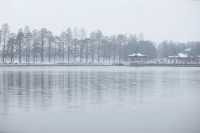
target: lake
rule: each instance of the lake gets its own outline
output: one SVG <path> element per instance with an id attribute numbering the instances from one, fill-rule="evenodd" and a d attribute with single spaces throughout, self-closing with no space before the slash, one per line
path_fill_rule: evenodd
<path id="1" fill-rule="evenodd" d="M 94 67 L 74 67 L 0 67 L 0 133 L 200 133 L 200 68 L 184 67 L 116 67 L 112 66 L 102 67 L 98 66 Z"/>

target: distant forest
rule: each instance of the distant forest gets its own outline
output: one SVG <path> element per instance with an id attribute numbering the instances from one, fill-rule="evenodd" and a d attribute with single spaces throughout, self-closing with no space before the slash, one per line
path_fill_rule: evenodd
<path id="1" fill-rule="evenodd" d="M 165 58 L 169 56 L 174 56 L 179 54 L 177 53 L 186 53 L 191 56 L 200 56 L 200 42 L 192 42 L 182 43 L 170 41 L 164 41 L 156 45 L 154 42 L 140 38 L 135 35 L 129 35 L 121 34 L 110 36 L 106 36 L 99 30 L 92 32 L 87 35 L 84 29 L 76 30 L 72 30 L 71 28 L 67 28 L 65 32 L 63 32 L 58 36 L 53 34 L 52 32 L 45 28 L 32 30 L 32 32 L 28 26 L 22 29 L 19 29 L 17 33 L 10 32 L 8 24 L 3 24 L 0 30 L 0 53 L 1 63 L 7 63 L 12 64 L 16 63 L 23 64 L 41 64 L 39 63 L 46 64 L 68 63 L 71 64 L 75 63 L 86 64 L 111 64 L 120 63 L 128 61 L 128 55 L 135 53 L 140 53 L 148 56 L 153 59 L 160 59 Z"/>

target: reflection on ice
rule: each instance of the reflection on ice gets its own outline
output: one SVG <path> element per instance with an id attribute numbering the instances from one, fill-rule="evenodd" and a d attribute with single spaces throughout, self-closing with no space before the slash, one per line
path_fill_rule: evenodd
<path id="1" fill-rule="evenodd" d="M 184 70 L 161 69 L 153 69 L 143 70 L 142 68 L 134 69 L 129 69 L 129 71 L 121 67 L 119 70 L 111 70 L 107 69 L 98 71 L 95 69 L 78 70 L 74 69 L 74 71 L 61 69 L 61 70 L 37 70 L 0 71 L 0 93 L 1 99 L 0 104 L 2 113 L 8 112 L 17 109 L 31 110 L 38 109 L 46 109 L 54 107 L 60 107 L 66 111 L 75 110 L 88 110 L 98 108 L 98 109 L 118 108 L 118 106 L 125 106 L 131 110 L 135 104 L 139 104 L 143 102 L 151 102 L 151 100 L 155 100 L 161 97 L 176 97 L 184 95 L 185 91 L 188 91 L 189 86 L 192 92 L 194 88 L 199 87 L 199 78 L 189 71 L 181 72 Z"/>
<path id="2" fill-rule="evenodd" d="M 200 130 L 196 124 L 199 123 L 198 117 L 200 112 L 199 104 L 200 84 L 200 72 L 199 68 L 169 68 L 149 67 L 145 68 L 141 67 L 136 68 L 128 67 L 87 67 L 83 68 L 77 67 L 63 68 L 38 68 L 34 69 L 30 68 L 2 68 L 0 71 L 0 132 L 18 133 L 41 133 L 45 132 L 52 133 L 58 132 L 62 133 L 71 132 L 84 132 L 91 133 L 95 132 L 118 133 L 124 132 L 131 133 L 135 132 L 140 133 L 170 133 L 185 133 L 192 132 L 196 133 Z"/>

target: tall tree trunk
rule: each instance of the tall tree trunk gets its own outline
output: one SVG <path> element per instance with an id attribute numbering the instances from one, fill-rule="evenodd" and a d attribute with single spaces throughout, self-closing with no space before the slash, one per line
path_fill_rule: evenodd
<path id="1" fill-rule="evenodd" d="M 44 61 L 44 40 L 42 35 L 41 46 L 41 63 L 45 62 Z"/>
<path id="2" fill-rule="evenodd" d="M 50 65 L 51 62 L 51 41 L 49 39 L 48 46 L 48 61 Z"/>
<path id="3" fill-rule="evenodd" d="M 67 53 L 68 54 L 67 57 L 68 65 L 70 62 L 70 46 L 68 44 L 68 48 Z"/>
<path id="4" fill-rule="evenodd" d="M 18 44 L 19 46 L 18 56 L 18 60 L 21 65 L 22 61 L 22 52 L 21 54 L 22 47 L 21 49 L 22 45 L 21 47 L 22 43 L 21 45 L 22 41 L 20 39 L 18 43 L 20 44 Z"/>
<path id="5" fill-rule="evenodd" d="M 6 56 L 5 58 L 6 54 L 5 56 L 6 44 L 6 40 L 5 37 L 3 41 L 3 45 L 2 58 L 2 62 L 5 63 L 5 60 Z"/>

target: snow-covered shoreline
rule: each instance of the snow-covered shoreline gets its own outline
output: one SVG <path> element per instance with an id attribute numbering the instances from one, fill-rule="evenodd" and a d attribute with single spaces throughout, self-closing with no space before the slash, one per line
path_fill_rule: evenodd
<path id="1" fill-rule="evenodd" d="M 98 66 L 106 66 L 104 67 L 111 66 L 123 66 L 138 67 L 200 67 L 200 64 L 136 64 L 126 65 L 120 64 L 122 65 L 115 64 L 111 65 L 113 64 L 108 65 L 110 64 L 0 64 L 0 67 L 77 67 L 75 66 L 80 67 L 85 67 L 89 66 L 93 67 Z"/>
<path id="2" fill-rule="evenodd" d="M 25 67 L 28 66 L 26 67 L 32 66 L 36 66 L 34 67 L 40 66 L 38 67 L 43 66 L 116 66 L 118 65 L 114 65 L 100 64 L 0 64 L 0 67 L 20 67 L 21 66 Z"/>

